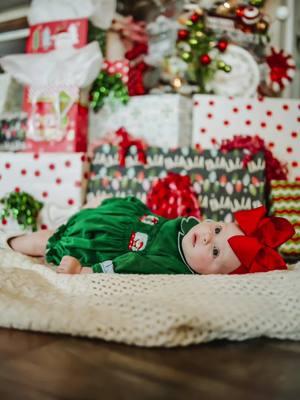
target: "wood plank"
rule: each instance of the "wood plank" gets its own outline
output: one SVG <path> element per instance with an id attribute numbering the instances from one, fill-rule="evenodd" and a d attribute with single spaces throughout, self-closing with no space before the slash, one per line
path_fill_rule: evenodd
<path id="1" fill-rule="evenodd" d="M 178 399 L 192 398 L 215 399 L 246 400 L 250 399 L 295 400 L 300 399 L 300 382 L 299 378 L 300 364 L 300 342 L 294 342 L 260 339 L 243 342 L 233 342 L 221 341 L 183 348 L 168 349 L 156 348 L 141 348 L 113 343 L 107 343 L 100 340 L 81 339 L 68 336 L 18 332 L 15 336 L 12 330 L 4 330 L 0 331 L 0 359 L 4 360 L 0 365 L 0 399 L 33 399 L 46 400 L 54 398 L 59 399 L 86 400 L 95 398 L 138 399 Z M 15 346 L 17 341 L 19 346 L 14 352 L 7 349 Z M 3 354 L 12 356 L 2 358 Z"/>

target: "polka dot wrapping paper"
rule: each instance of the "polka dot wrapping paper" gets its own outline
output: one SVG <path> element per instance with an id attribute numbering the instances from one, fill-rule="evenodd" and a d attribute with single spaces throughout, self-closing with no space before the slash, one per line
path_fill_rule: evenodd
<path id="1" fill-rule="evenodd" d="M 39 226 L 44 229 L 49 228 L 54 229 L 62 223 L 71 215 L 79 209 L 83 203 L 84 199 L 88 174 L 88 159 L 84 153 L 16 153 L 2 152 L 0 155 L 0 198 L 13 191 L 21 192 L 25 191 L 33 196 L 44 204 L 40 217 Z M 5 231 L 20 230 L 14 219 L 10 218 L 0 220 L 0 229 Z"/>
<path id="2" fill-rule="evenodd" d="M 231 138 L 235 135 L 259 135 L 265 142 L 276 158 L 283 162 L 287 163 L 289 170 L 289 180 L 300 180 L 300 99 L 278 99 L 262 97 L 258 98 L 228 98 L 219 96 L 205 95 L 195 95 L 193 98 L 193 135 L 192 140 L 193 144 L 197 144 L 204 148 L 211 148 L 218 147 L 222 140 Z"/>
<path id="3" fill-rule="evenodd" d="M 91 145 L 95 142 L 109 133 L 113 132 L 123 126 L 132 136 L 145 140 L 149 145 L 165 147 L 189 146 L 191 142 L 191 122 L 192 104 L 191 100 L 179 95 L 173 94 L 167 94 L 165 95 L 155 95 L 133 96 L 127 105 L 116 104 L 114 107 L 106 104 L 97 114 L 90 110 L 89 121 L 89 141 Z"/>

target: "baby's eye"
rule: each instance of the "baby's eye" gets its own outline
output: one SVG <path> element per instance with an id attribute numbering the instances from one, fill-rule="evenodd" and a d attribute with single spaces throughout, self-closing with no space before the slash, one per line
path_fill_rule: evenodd
<path id="1" fill-rule="evenodd" d="M 215 233 L 218 234 L 221 232 L 222 228 L 221 226 L 217 226 L 215 229 Z"/>
<path id="2" fill-rule="evenodd" d="M 218 248 L 214 246 L 213 249 L 213 258 L 219 257 L 218 256 L 220 252 Z"/>

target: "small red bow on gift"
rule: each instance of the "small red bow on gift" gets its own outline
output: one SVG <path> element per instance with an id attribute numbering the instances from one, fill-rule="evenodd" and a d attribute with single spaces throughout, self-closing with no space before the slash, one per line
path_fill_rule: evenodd
<path id="1" fill-rule="evenodd" d="M 275 249 L 293 236 L 295 232 L 293 225 L 289 221 L 284 218 L 278 217 L 266 217 L 267 211 L 265 207 L 261 206 L 252 210 L 246 210 L 235 212 L 234 216 L 238 225 L 245 235 L 234 236 L 228 239 L 230 245 L 234 252 L 241 262 L 241 265 L 231 274 L 239 274 L 261 272 L 265 272 L 273 270 L 282 270 L 287 269 L 286 263 Z"/>
<path id="2" fill-rule="evenodd" d="M 125 160 L 128 153 L 130 147 L 132 146 L 136 146 L 137 150 L 137 154 L 139 162 L 146 164 L 147 160 L 146 159 L 145 149 L 145 145 L 142 140 L 137 139 L 133 139 L 126 130 L 122 127 L 115 132 L 115 134 L 121 138 L 120 142 L 119 143 L 119 160 L 120 166 L 124 167 L 125 165 Z"/>

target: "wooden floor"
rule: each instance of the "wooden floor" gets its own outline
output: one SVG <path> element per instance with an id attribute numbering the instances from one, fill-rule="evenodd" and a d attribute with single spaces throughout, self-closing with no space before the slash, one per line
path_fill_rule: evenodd
<path id="1" fill-rule="evenodd" d="M 105 400 L 114 399 L 142 400 L 147 399 L 181 399 L 264 400 L 300 400 L 300 342 L 292 342 L 262 339 L 243 342 L 217 342 L 184 348 L 168 349 L 152 349 L 140 348 L 94 340 L 75 338 L 64 336 L 0 329 L 0 400 L 14 399 L 21 400 L 34 399 L 38 400 L 63 399 L 78 400 L 101 399 Z"/>

